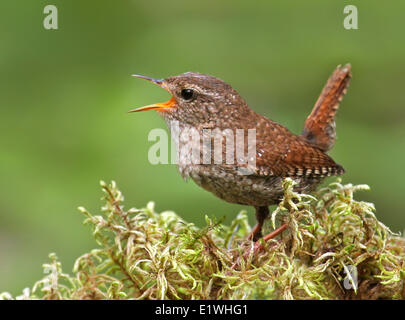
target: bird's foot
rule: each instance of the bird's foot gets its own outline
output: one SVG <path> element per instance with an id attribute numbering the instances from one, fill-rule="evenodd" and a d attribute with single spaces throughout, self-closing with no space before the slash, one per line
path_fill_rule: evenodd
<path id="1" fill-rule="evenodd" d="M 257 242 L 261 237 L 262 239 L 262 224 L 258 223 L 252 230 L 250 234 L 249 234 L 247 239 L 250 240 Z"/>
<path id="2" fill-rule="evenodd" d="M 265 242 L 270 240 L 281 234 L 282 232 L 286 230 L 287 226 L 287 224 L 283 224 L 278 228 L 273 231 L 267 235 L 263 237 L 263 239 Z M 262 250 L 263 249 L 263 245 L 262 245 L 260 240 L 257 240 L 254 245 L 253 249 L 255 254 Z"/>
<path id="3" fill-rule="evenodd" d="M 247 239 L 255 241 L 253 245 L 253 248 L 247 249 L 243 255 L 243 258 L 246 259 L 251 255 L 255 256 L 258 253 L 264 248 L 261 239 L 259 240 L 253 240 L 258 235 L 256 234 L 261 234 L 261 228 L 257 231 L 258 226 L 256 226 L 249 235 Z M 264 241 L 268 241 L 275 238 L 276 237 L 281 234 L 286 230 L 288 225 L 287 224 L 283 224 L 278 228 L 273 231 L 262 238 Z M 232 269 L 236 269 L 240 258 L 238 258 L 237 262 L 236 262 L 232 265 Z"/>

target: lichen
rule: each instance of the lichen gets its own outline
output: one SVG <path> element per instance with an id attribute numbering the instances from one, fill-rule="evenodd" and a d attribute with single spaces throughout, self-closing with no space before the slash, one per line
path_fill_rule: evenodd
<path id="1" fill-rule="evenodd" d="M 50 255 L 50 263 L 43 265 L 46 276 L 30 289 L 24 289 L 22 295 L 15 297 L 6 292 L 0 294 L 0 299 L 262 299 L 405 299 L 405 239 L 393 232 L 376 218 L 374 204 L 355 200 L 353 196 L 356 191 L 369 189 L 366 185 L 343 184 L 339 180 L 320 190 L 313 196 L 293 192 L 294 182 L 288 178 L 283 183 L 284 197 L 266 224 L 267 229 L 275 228 L 282 223 L 287 223 L 287 229 L 279 238 L 264 242 L 255 252 L 253 243 L 246 238 L 251 230 L 246 212 L 240 212 L 228 227 L 214 218 L 206 217 L 206 225 L 203 229 L 185 221 L 173 211 L 155 212 L 153 203 L 149 203 L 145 208 L 124 210 L 123 198 L 114 181 L 109 185 L 101 182 L 105 202 L 100 215 L 94 215 L 80 206 L 79 211 L 85 215 L 85 224 L 90 225 L 98 247 L 78 258 L 75 263 L 72 275 L 65 274 L 55 254 Z"/>

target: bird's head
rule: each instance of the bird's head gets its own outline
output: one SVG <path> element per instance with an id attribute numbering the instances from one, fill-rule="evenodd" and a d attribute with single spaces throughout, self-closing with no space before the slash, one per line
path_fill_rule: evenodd
<path id="1" fill-rule="evenodd" d="M 223 81 L 215 77 L 198 73 L 187 72 L 179 75 L 170 77 L 166 79 L 156 79 L 140 75 L 132 75 L 151 82 L 167 90 L 172 96 L 168 102 L 158 103 L 131 110 L 128 112 L 136 112 L 150 110 L 155 110 L 167 120 L 174 120 L 192 125 L 211 123 L 215 123 L 218 119 L 231 121 L 235 121 L 245 114 L 248 110 L 247 104 L 231 86 Z"/>

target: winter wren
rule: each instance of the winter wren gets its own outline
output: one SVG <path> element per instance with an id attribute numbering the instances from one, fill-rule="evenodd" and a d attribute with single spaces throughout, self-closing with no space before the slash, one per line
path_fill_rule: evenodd
<path id="1" fill-rule="evenodd" d="M 190 72 L 160 80 L 138 75 L 133 76 L 153 82 L 168 91 L 172 96 L 168 102 L 155 104 L 129 111 L 134 112 L 155 109 L 172 129 L 176 123 L 178 137 L 176 142 L 178 150 L 187 146 L 187 152 L 179 152 L 178 167 L 183 178 L 191 178 L 198 185 L 225 201 L 238 204 L 254 206 L 258 223 L 250 236 L 255 240 L 261 237 L 261 231 L 264 220 L 269 214 L 268 206 L 279 202 L 283 196 L 282 179 L 289 177 L 296 181 L 295 191 L 309 193 L 326 177 L 344 174 L 344 169 L 325 153 L 333 147 L 335 140 L 335 117 L 339 104 L 345 93 L 351 76 L 349 64 L 343 67 L 338 66 L 328 81 L 305 123 L 304 129 L 301 135 L 295 135 L 283 126 L 253 111 L 239 94 L 230 85 L 215 77 L 203 74 Z M 249 142 L 248 131 L 253 129 L 255 134 L 253 138 L 254 145 L 253 164 L 245 159 L 240 161 L 234 147 L 228 148 L 227 140 L 231 136 L 234 140 L 236 130 L 242 130 L 242 154 L 249 153 Z M 244 174 L 240 169 L 248 169 Z M 219 152 L 215 146 L 221 146 Z M 207 140 L 207 131 L 210 135 Z"/>

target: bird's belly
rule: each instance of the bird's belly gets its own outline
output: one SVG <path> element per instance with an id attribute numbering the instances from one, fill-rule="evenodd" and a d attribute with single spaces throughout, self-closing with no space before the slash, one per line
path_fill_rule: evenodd
<path id="1" fill-rule="evenodd" d="M 281 178 L 277 177 L 264 177 L 240 175 L 234 168 L 223 168 L 222 166 L 208 165 L 189 165 L 183 172 L 183 176 L 188 176 L 198 185 L 222 199 L 228 202 L 246 205 L 261 206 L 270 205 L 276 203 L 282 195 Z"/>
<path id="2" fill-rule="evenodd" d="M 275 204 L 279 202 L 283 195 L 282 181 L 284 177 L 277 177 L 271 176 L 265 177 L 253 175 L 240 175 L 235 168 L 218 165 L 188 165 L 179 169 L 184 177 L 190 177 L 195 183 L 223 200 L 232 203 L 256 206 L 266 206 Z M 301 178 L 295 179 L 297 183 L 295 190 L 299 192 L 311 192 L 322 179 L 312 180 L 301 180 Z"/>

